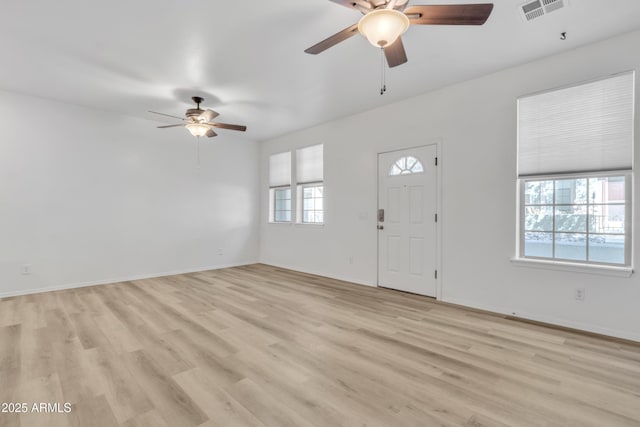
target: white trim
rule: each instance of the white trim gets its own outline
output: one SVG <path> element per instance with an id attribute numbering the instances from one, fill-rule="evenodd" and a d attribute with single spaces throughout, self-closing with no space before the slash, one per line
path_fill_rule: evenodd
<path id="1" fill-rule="evenodd" d="M 442 162 L 443 155 L 442 151 L 444 146 L 442 138 L 438 138 L 433 141 L 436 146 L 436 156 L 438 160 L 438 163 L 436 167 L 437 191 L 436 210 L 438 217 L 436 224 L 436 245 L 437 243 L 436 266 L 438 274 L 436 280 L 436 300 L 443 300 L 443 277 L 444 273 L 443 264 L 443 208 L 443 160 Z"/>
<path id="2" fill-rule="evenodd" d="M 378 287 L 376 283 L 365 280 L 354 278 L 348 278 L 343 276 L 331 275 L 325 272 L 321 272 L 317 270 L 309 269 L 304 269 L 297 266 L 291 266 L 284 264 L 276 264 L 270 262 L 260 261 L 260 263 L 268 266 L 290 270 L 297 272 L 314 275 L 340 281 L 347 282 L 350 284 L 354 284 L 363 286 L 374 287 Z"/>
<path id="3" fill-rule="evenodd" d="M 510 260 L 515 266 L 524 267 L 574 272 L 588 274 L 594 274 L 621 277 L 631 277 L 634 271 L 631 267 L 619 267 L 607 265 L 591 264 L 586 264 L 571 262 L 566 262 L 551 260 L 547 260 L 527 258 L 521 258 L 515 257 Z"/>
<path id="4" fill-rule="evenodd" d="M 541 322 L 553 325 L 570 328 L 582 331 L 595 333 L 599 334 L 633 341 L 640 342 L 640 334 L 632 331 L 621 331 L 589 324 L 569 320 L 561 318 L 552 317 L 525 312 L 518 312 L 502 307 L 473 303 L 460 299 L 453 298 L 442 302 L 454 304 L 466 307 L 488 311 L 494 313 L 517 317 L 518 318 Z"/>
<path id="5" fill-rule="evenodd" d="M 16 291 L 0 292 L 0 299 L 5 298 L 46 292 L 67 290 L 92 286 L 112 284 L 123 282 L 163 277 L 184 274 L 208 271 L 255 264 L 260 261 L 249 261 L 212 266 L 187 269 L 156 273 L 152 273 L 116 278 L 103 279 L 91 281 L 68 284 L 39 288 Z"/>
<path id="6" fill-rule="evenodd" d="M 554 264 L 583 266 L 608 267 L 632 271 L 633 265 L 633 208 L 634 204 L 633 195 L 633 181 L 636 179 L 632 170 L 621 170 L 619 171 L 600 171 L 592 173 L 579 173 L 555 174 L 530 177 L 521 177 L 517 179 L 517 188 L 516 192 L 518 205 L 516 249 L 515 260 L 531 260 Z M 553 224 L 551 231 L 539 231 L 543 233 L 552 233 L 552 241 L 554 250 L 551 257 L 525 257 L 525 250 L 525 211 L 526 207 L 525 203 L 526 183 L 532 181 L 553 181 L 567 179 L 585 179 L 589 184 L 589 178 L 596 177 L 614 177 L 623 175 L 625 186 L 625 232 L 624 265 L 600 264 L 596 262 L 588 261 L 589 255 L 589 241 L 586 242 L 586 260 L 566 261 L 555 257 L 555 237 L 557 233 L 570 233 L 568 232 L 558 232 L 555 227 L 556 215 L 556 206 L 584 206 L 587 210 L 587 218 L 590 206 L 599 205 L 604 203 L 589 203 L 588 193 L 586 204 L 557 204 L 555 186 L 553 201 L 549 203 L 543 203 L 529 206 L 547 206 L 552 208 Z M 574 234 L 584 234 L 586 239 L 591 235 L 606 234 L 604 233 L 590 233 L 587 220 L 586 232 L 578 232 Z M 578 272 L 584 272 L 582 267 Z M 613 203 L 617 205 L 622 203 Z"/>
<path id="7" fill-rule="evenodd" d="M 325 225 L 325 223 L 312 223 L 306 222 L 308 223 L 302 222 L 298 222 L 294 224 L 293 225 L 297 227 L 310 228 L 323 228 Z"/>

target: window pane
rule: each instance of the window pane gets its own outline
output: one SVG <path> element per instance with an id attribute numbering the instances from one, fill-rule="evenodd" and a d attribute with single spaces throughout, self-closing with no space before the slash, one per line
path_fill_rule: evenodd
<path id="1" fill-rule="evenodd" d="M 282 189 L 276 189 L 275 192 L 275 196 L 276 200 L 290 199 L 291 197 L 291 189 L 289 188 L 284 189 L 280 188 Z"/>
<path id="2" fill-rule="evenodd" d="M 553 240 L 552 233 L 532 232 L 527 232 L 525 235 L 524 248 L 525 256 L 538 257 L 545 257 L 549 258 L 553 256 Z"/>
<path id="3" fill-rule="evenodd" d="M 590 203 L 595 204 L 620 203 L 625 201 L 625 176 L 616 176 L 614 177 L 603 177 L 591 178 L 589 181 L 589 193 Z"/>
<path id="4" fill-rule="evenodd" d="M 534 207 L 525 207 L 525 231 L 553 231 L 553 208 L 549 206 L 538 206 Z"/>
<path id="5" fill-rule="evenodd" d="M 274 222 L 291 222 L 291 188 L 279 188 L 274 190 L 274 196 L 275 200 L 274 207 Z"/>
<path id="6" fill-rule="evenodd" d="M 624 236 L 618 235 L 592 235 L 589 239 L 589 261 L 621 264 L 625 264 L 625 240 Z"/>
<path id="7" fill-rule="evenodd" d="M 583 178 L 578 179 L 573 179 L 555 180 L 555 204 L 583 204 L 587 203 L 587 179 Z"/>
<path id="8" fill-rule="evenodd" d="M 274 216 L 275 221 L 278 222 L 290 222 L 291 220 L 291 212 L 289 211 L 275 211 Z"/>
<path id="9" fill-rule="evenodd" d="M 553 204 L 553 180 L 548 180 L 546 181 L 530 181 L 526 182 L 525 187 L 525 205 L 536 204 Z"/>
<path id="10" fill-rule="evenodd" d="M 303 204 L 303 208 L 305 211 L 309 210 L 313 210 L 313 207 L 314 203 L 313 199 L 304 199 Z"/>
<path id="11" fill-rule="evenodd" d="M 555 224 L 555 230 L 562 232 L 586 232 L 586 206 L 560 206 L 556 207 Z"/>
<path id="12" fill-rule="evenodd" d="M 397 160 L 391 167 L 389 171 L 389 175 L 392 176 L 401 175 L 424 172 L 423 166 L 419 160 L 414 157 L 411 156 L 407 157 L 403 157 Z"/>
<path id="13" fill-rule="evenodd" d="M 589 231 L 592 233 L 611 233 L 624 234 L 625 230 L 625 205 L 597 205 L 589 207 Z"/>
<path id="14" fill-rule="evenodd" d="M 302 214 L 302 223 L 322 223 L 323 217 L 323 185 L 314 185 L 312 186 L 303 187 Z"/>
<path id="15" fill-rule="evenodd" d="M 556 233 L 555 238 L 555 258 L 571 260 L 586 261 L 586 235 L 584 234 Z"/>

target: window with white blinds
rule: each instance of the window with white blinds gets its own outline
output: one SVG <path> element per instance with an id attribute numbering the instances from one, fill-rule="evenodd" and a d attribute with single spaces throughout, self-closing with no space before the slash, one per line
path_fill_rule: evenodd
<path id="1" fill-rule="evenodd" d="M 634 104 L 634 71 L 620 74 L 578 85 L 518 98 L 518 176 L 530 176 L 574 172 L 588 172 L 632 169 Z"/>
<path id="2" fill-rule="evenodd" d="M 519 257 L 584 264 L 597 264 L 620 267 L 631 267 L 632 205 L 635 73 L 627 72 L 598 80 L 528 96 L 518 99 L 518 178 L 520 202 L 519 207 Z"/>
<path id="3" fill-rule="evenodd" d="M 323 172 L 323 144 L 319 144 L 303 148 L 296 150 L 296 166 L 297 200 L 297 222 L 303 224 L 324 224 L 324 188 L 323 181 L 324 177 Z"/>
<path id="4" fill-rule="evenodd" d="M 291 166 L 291 151 L 271 155 L 269 159 L 269 199 L 270 203 L 269 216 L 269 222 L 291 222 Z"/>
<path id="5" fill-rule="evenodd" d="M 270 187 L 274 187 L 289 186 L 291 183 L 291 152 L 280 153 L 271 155 L 269 161 L 269 179 Z"/>
<path id="6" fill-rule="evenodd" d="M 311 146 L 296 150 L 296 178 L 297 184 L 303 184 L 323 181 L 323 144 Z"/>

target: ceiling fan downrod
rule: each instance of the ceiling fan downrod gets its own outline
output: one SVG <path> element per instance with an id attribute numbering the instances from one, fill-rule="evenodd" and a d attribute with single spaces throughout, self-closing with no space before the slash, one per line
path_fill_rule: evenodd
<path id="1" fill-rule="evenodd" d="M 201 103 L 205 100 L 201 97 L 196 96 L 192 97 L 192 99 L 197 105 L 197 109 L 200 110 L 200 103 Z"/>

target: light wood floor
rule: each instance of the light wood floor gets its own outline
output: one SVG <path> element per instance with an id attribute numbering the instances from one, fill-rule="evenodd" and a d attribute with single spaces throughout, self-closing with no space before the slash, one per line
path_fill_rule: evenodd
<path id="1" fill-rule="evenodd" d="M 156 427 L 209 426 L 459 426 L 640 426 L 640 346 L 551 329 L 440 304 L 430 299 L 382 289 L 370 288 L 260 265 L 251 266 L 4 299 L 0 301 L 0 402 L 71 402 L 70 414 L 29 413 L 22 415 L 0 413 L 0 426 L 143 426 Z"/>

